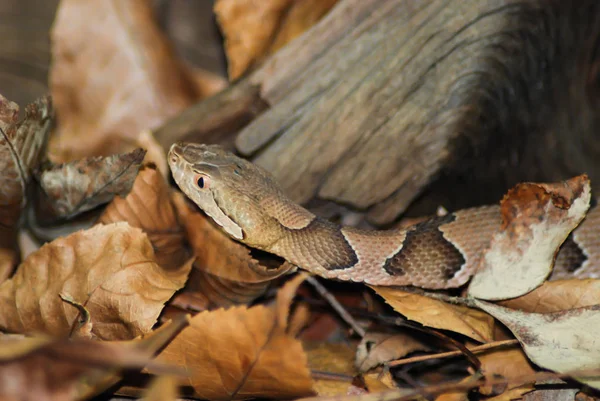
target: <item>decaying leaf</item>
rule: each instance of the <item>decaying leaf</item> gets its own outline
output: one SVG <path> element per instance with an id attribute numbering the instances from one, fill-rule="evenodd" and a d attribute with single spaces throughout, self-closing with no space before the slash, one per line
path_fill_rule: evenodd
<path id="1" fill-rule="evenodd" d="M 338 0 L 307 0 L 303 1 L 285 0 L 265 0 L 261 1 L 243 0 L 219 0 L 215 3 L 214 10 L 221 29 L 225 37 L 225 46 L 229 64 L 229 76 L 231 80 L 236 79 L 255 63 L 284 45 L 310 27 L 331 9 Z"/>
<path id="2" fill-rule="evenodd" d="M 41 153 L 46 143 L 53 119 L 53 111 L 51 99 L 44 96 L 26 107 L 24 120 L 19 121 L 19 106 L 0 95 L 0 189 L 0 226 L 11 227 L 18 221 L 21 209 L 25 201 L 26 187 L 30 179 L 33 169 L 37 167 Z"/>
<path id="3" fill-rule="evenodd" d="M 186 287 L 200 292 L 211 300 L 214 304 L 224 306 L 243 303 L 248 303 L 264 292 L 272 280 L 289 272 L 293 267 L 276 259 L 273 264 L 267 265 L 254 258 L 249 248 L 234 241 L 217 227 L 194 206 L 189 205 L 184 196 L 180 193 L 173 194 L 173 200 L 179 220 L 183 226 L 196 257 L 194 268 L 202 274 L 194 273 Z"/>
<path id="4" fill-rule="evenodd" d="M 390 333 L 374 332 L 370 332 L 365 335 L 357 348 L 355 364 L 359 372 L 363 373 L 377 366 L 390 361 L 401 358 L 412 352 L 419 351 L 429 351 L 431 348 L 422 341 L 406 332 Z"/>
<path id="5" fill-rule="evenodd" d="M 131 189 L 145 155 L 145 151 L 137 148 L 134 152 L 103 157 L 94 157 L 48 167 L 43 169 L 39 176 L 39 188 L 36 206 L 36 215 L 39 222 L 46 222 L 61 219 L 69 219 L 80 213 L 90 210 L 113 199 L 115 195 L 125 196 Z"/>
<path id="6" fill-rule="evenodd" d="M 70 297 L 79 304 L 84 305 L 90 314 L 93 326 L 92 333 L 100 339 L 129 339 L 150 331 L 165 303 L 185 282 L 191 267 L 189 263 L 177 269 L 168 270 L 160 267 L 155 261 L 154 253 L 146 235 L 139 229 L 130 227 L 126 222 L 107 225 L 98 225 L 88 230 L 80 231 L 45 245 L 30 255 L 19 267 L 14 277 L 0 285 L 0 328 L 8 332 L 21 333 L 43 332 L 57 336 L 68 335 L 79 314 L 78 310 L 60 299 L 59 294 Z"/>
<path id="7" fill-rule="evenodd" d="M 107 374 L 112 375 L 115 370 L 130 369 L 140 369 L 151 362 L 151 354 L 134 348 L 108 342 L 85 340 L 68 341 L 64 339 L 59 340 L 42 337 L 11 339 L 0 336 L 0 400 L 76 400 L 83 396 L 97 394 L 106 388 L 101 384 Z"/>
<path id="8" fill-rule="evenodd" d="M 176 56 L 168 40 L 156 23 L 149 1 L 122 1 L 118 0 L 82 2 L 75 0 L 61 0 L 51 33 L 52 49 L 52 62 L 50 74 L 50 85 L 60 123 L 58 133 L 50 143 L 51 156 L 55 162 L 63 162 L 93 155 L 107 155 L 130 150 L 138 134 L 144 129 L 154 129 L 168 118 L 177 114 L 199 98 L 196 88 Z"/>
<path id="9" fill-rule="evenodd" d="M 503 200 L 501 206 L 503 222 L 502 230 L 495 234 L 487 251 L 482 259 L 481 265 L 477 273 L 473 278 L 469 287 L 469 295 L 477 298 L 489 300 L 501 300 L 521 296 L 541 285 L 550 274 L 557 250 L 573 229 L 581 222 L 588 210 L 590 201 L 590 183 L 587 176 L 582 175 L 558 184 L 543 184 L 523 183 L 510 190 Z"/>
<path id="10" fill-rule="evenodd" d="M 260 305 L 249 308 L 241 306 L 200 313 L 190 320 L 190 326 L 184 329 L 157 357 L 158 362 L 170 364 L 184 368 L 190 375 L 184 382 L 195 389 L 195 396 L 215 400 L 233 400 L 249 398 L 289 398 L 312 394 L 312 383 L 307 365 L 307 360 L 301 345 L 294 337 L 297 333 L 288 332 L 287 322 L 291 301 L 304 276 L 300 275 L 286 284 L 278 293 L 276 304 L 271 307 Z"/>
<path id="11" fill-rule="evenodd" d="M 492 315 L 506 325 L 520 342 L 526 354 L 533 362 L 541 367 L 561 373 L 569 373 L 577 371 L 600 370 L 600 346 L 597 340 L 597 333 L 600 328 L 600 305 L 592 306 L 545 314 L 537 313 L 528 313 L 510 309 L 483 301 L 475 300 L 476 305 Z M 600 388 L 600 379 L 578 378 L 575 374 L 574 378 L 595 388 Z"/>
<path id="12" fill-rule="evenodd" d="M 533 312 L 542 313 L 555 312 L 589 306 L 598 305 L 600 298 L 600 280 L 592 279 L 581 280 L 573 279 L 568 280 L 559 280 L 545 283 L 531 292 L 520 297 L 500 302 L 499 304 L 508 308 L 521 310 L 527 312 Z"/>
<path id="13" fill-rule="evenodd" d="M 164 179 L 153 166 L 145 166 L 139 173 L 127 197 L 115 197 L 105 210 L 98 220 L 99 223 L 106 224 L 122 221 L 128 222 L 130 226 L 141 228 L 147 235 L 153 246 L 157 262 L 165 268 L 172 269 L 182 266 L 189 257 L 184 244 L 184 233 L 177 220 L 170 198 L 169 189 Z"/>
<path id="14" fill-rule="evenodd" d="M 410 319 L 429 327 L 448 330 L 463 334 L 475 340 L 482 342 L 488 342 L 493 340 L 494 319 L 487 314 L 475 309 L 460 305 L 454 305 L 421 295 L 404 291 L 391 287 L 371 286 L 382 298 L 398 312 Z"/>
<path id="15" fill-rule="evenodd" d="M 32 172 L 37 166 L 42 151 L 46 143 L 53 120 L 53 111 L 51 99 L 47 97 L 42 97 L 26 107 L 24 118 L 19 122 L 19 106 L 0 95 L 0 242 L 0 283 L 9 277 L 19 260 L 16 224 L 19 220 L 26 198 L 26 192 Z"/>
<path id="16" fill-rule="evenodd" d="M 482 372 L 487 378 L 492 380 L 501 377 L 507 380 L 508 385 L 502 387 L 499 394 L 494 386 L 487 385 L 481 386 L 479 390 L 482 394 L 490 396 L 494 395 L 499 397 L 503 395 L 505 400 L 517 398 L 528 392 L 533 390 L 533 385 L 522 383 L 522 378 L 527 376 L 531 377 L 535 372 L 531 364 L 521 349 L 514 349 L 491 350 L 478 357 L 482 365 Z M 514 398 L 505 398 L 510 396 Z"/>

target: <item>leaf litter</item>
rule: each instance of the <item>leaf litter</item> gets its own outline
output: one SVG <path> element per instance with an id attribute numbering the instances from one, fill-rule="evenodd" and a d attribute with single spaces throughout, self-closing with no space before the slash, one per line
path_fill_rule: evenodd
<path id="1" fill-rule="evenodd" d="M 304 275 L 294 276 L 295 267 L 230 240 L 171 184 L 164 152 L 150 131 L 199 100 L 225 87 L 224 80 L 180 61 L 168 37 L 161 31 L 148 1 L 84 3 L 61 0 L 52 31 L 51 95 L 35 100 L 20 117 L 18 105 L 0 96 L 0 151 L 2 192 L 0 196 L 0 373 L 0 399 L 90 399 L 110 387 L 117 394 L 129 385 L 144 399 L 206 398 L 211 399 L 369 399 L 504 400 L 555 395 L 569 398 L 582 387 L 562 379 L 574 378 L 592 387 L 599 387 L 598 281 L 585 265 L 578 272 L 552 271 L 558 247 L 576 240 L 597 241 L 589 212 L 590 184 L 585 175 L 555 184 L 521 183 L 500 202 L 504 223 L 487 250 L 480 269 L 468 287 L 452 294 L 419 292 L 406 289 L 322 283 L 367 333 L 363 339 L 352 333 L 323 299 L 303 284 Z M 325 15 L 337 2 L 272 0 L 262 2 L 217 0 L 214 11 L 224 35 L 230 80 L 243 75 Z M 65 229 L 21 258 L 16 238 L 37 225 L 57 230 L 63 224 Z M 152 376 L 146 390 L 127 372 Z M 539 388 L 549 381 L 572 387 L 565 390 Z M 441 335 L 434 341 L 422 331 Z"/>

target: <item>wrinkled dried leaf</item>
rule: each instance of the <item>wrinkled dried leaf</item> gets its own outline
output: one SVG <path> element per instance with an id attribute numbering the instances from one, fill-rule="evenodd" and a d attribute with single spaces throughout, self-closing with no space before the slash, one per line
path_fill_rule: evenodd
<path id="1" fill-rule="evenodd" d="M 575 401 L 578 389 L 572 388 L 552 388 L 548 389 L 544 389 L 536 390 L 530 393 L 526 394 L 523 398 L 524 401 Z"/>
<path id="2" fill-rule="evenodd" d="M 106 375 L 112 376 L 116 373 L 115 369 L 139 369 L 150 363 L 152 357 L 149 353 L 113 343 L 85 340 L 68 341 L 37 337 L 14 340 L 0 337 L 0 400 L 74 400 L 85 395 L 97 394 L 103 390 L 102 382 Z"/>
<path id="3" fill-rule="evenodd" d="M 528 357 L 540 367 L 562 373 L 567 373 L 580 370 L 600 369 L 600 344 L 597 340 L 597 334 L 600 329 L 600 305 L 593 306 L 546 314 L 521 312 L 478 300 L 473 300 L 478 306 L 495 317 L 508 327 L 519 341 Z M 595 388 L 600 388 L 600 380 L 594 379 L 578 378 L 574 378 Z"/>
<path id="4" fill-rule="evenodd" d="M 48 167 L 41 171 L 39 178 L 39 198 L 36 204 L 36 215 L 39 221 L 46 222 L 61 219 L 69 219 L 80 213 L 90 210 L 113 199 L 115 195 L 125 196 L 131 189 L 145 155 L 145 151 L 137 148 L 134 152 L 104 157 L 94 157 Z"/>
<path id="5" fill-rule="evenodd" d="M 184 196 L 180 193 L 175 193 L 172 199 L 180 222 L 183 226 L 196 257 L 194 265 L 196 271 L 192 276 L 186 288 L 196 290 L 200 292 L 216 305 L 228 306 L 234 304 L 247 303 L 264 293 L 271 281 L 280 276 L 289 272 L 293 267 L 289 264 L 275 260 L 273 264 L 266 265 L 254 258 L 249 248 L 233 240 L 228 236 L 194 206 L 189 204 Z"/>
<path id="6" fill-rule="evenodd" d="M 169 189 L 164 179 L 156 169 L 151 166 L 147 166 L 139 172 L 131 190 L 125 198 L 115 197 L 100 217 L 98 223 L 107 224 L 125 220 L 130 226 L 140 228 L 146 233 L 153 246 L 157 262 L 164 268 L 173 269 L 182 265 L 189 257 L 184 244 L 184 233 L 177 220 L 170 198 Z"/>
<path id="7" fill-rule="evenodd" d="M 555 256 L 560 246 L 574 228 L 581 222 L 588 210 L 590 201 L 590 182 L 586 175 L 582 175 L 561 183 L 551 184 L 543 184 L 523 183 L 510 190 L 503 200 L 501 206 L 503 222 L 502 230 L 495 234 L 478 270 L 469 287 L 469 295 L 480 299 L 493 300 L 509 299 L 523 295 L 541 285 L 551 272 Z"/>
<path id="8" fill-rule="evenodd" d="M 431 349 L 428 345 L 409 333 L 398 332 L 394 333 L 369 332 L 363 338 L 357 349 L 355 363 L 355 365 L 361 374 L 377 366 L 393 360 L 399 359 L 412 352 L 419 351 L 428 351 Z"/>
<path id="9" fill-rule="evenodd" d="M 292 398 L 312 393 L 312 384 L 306 358 L 301 345 L 287 329 L 287 320 L 291 301 L 298 286 L 305 277 L 301 275 L 286 284 L 278 293 L 276 305 L 269 307 L 259 305 L 251 308 L 236 307 L 200 313 L 190 320 L 190 326 L 183 330 L 157 357 L 157 361 L 185 368 L 190 376 L 184 382 L 194 388 L 195 396 L 215 400 L 255 398 Z"/>
<path id="10" fill-rule="evenodd" d="M 591 279 L 580 280 L 576 279 L 560 280 L 545 283 L 533 291 L 520 297 L 500 302 L 499 304 L 508 308 L 521 310 L 527 312 L 547 313 L 595 305 L 599 303 L 600 297 L 600 280 Z"/>
<path id="11" fill-rule="evenodd" d="M 191 267 L 189 264 L 173 270 L 162 269 L 155 261 L 152 247 L 146 235 L 139 229 L 130 227 L 126 222 L 107 225 L 98 225 L 88 230 L 78 232 L 45 245 L 31 255 L 21 264 L 14 277 L 0 285 L 0 328 L 6 331 L 20 333 L 43 332 L 58 336 L 67 335 L 78 317 L 77 309 L 61 300 L 59 294 L 68 296 L 85 307 L 90 312 L 94 335 L 101 339 L 129 339 L 150 331 L 165 303 L 184 284 Z"/>
<path id="12" fill-rule="evenodd" d="M 52 62 L 50 74 L 50 85 L 60 123 L 58 134 L 52 138 L 50 145 L 53 160 L 63 162 L 93 155 L 105 155 L 127 151 L 143 129 L 153 129 L 170 117 L 176 115 L 199 98 L 194 84 L 175 54 L 169 41 L 156 23 L 150 2 L 141 0 L 131 1 L 114 0 L 81 2 L 77 0 L 61 0 L 51 33 L 52 49 Z"/>
<path id="13" fill-rule="evenodd" d="M 135 146 L 146 150 L 146 154 L 144 159 L 145 163 L 154 164 L 167 183 L 170 177 L 170 172 L 166 158 L 166 153 L 163 147 L 159 144 L 150 130 L 143 130 L 138 135 L 135 142 Z"/>
<path id="14" fill-rule="evenodd" d="M 234 80 L 267 55 L 275 51 L 310 27 L 331 9 L 338 0 L 306 0 L 302 1 L 286 0 L 265 0 L 261 1 L 245 0 L 218 0 L 215 4 L 214 9 L 219 25 L 225 37 L 225 48 L 229 64 L 229 78 Z"/>
<path id="15" fill-rule="evenodd" d="M 429 327 L 448 330 L 463 334 L 475 340 L 482 342 L 488 342 L 493 340 L 494 319 L 487 314 L 475 309 L 460 305 L 453 305 L 428 297 L 403 291 L 392 287 L 385 287 L 371 286 L 382 298 L 398 312 L 410 319 Z"/>

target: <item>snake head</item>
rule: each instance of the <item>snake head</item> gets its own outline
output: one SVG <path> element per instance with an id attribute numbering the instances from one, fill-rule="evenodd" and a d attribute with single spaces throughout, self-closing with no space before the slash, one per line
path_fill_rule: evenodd
<path id="1" fill-rule="evenodd" d="M 264 199 L 273 196 L 280 196 L 281 191 L 270 175 L 263 169 L 225 150 L 217 145 L 207 145 L 191 143 L 176 143 L 171 146 L 168 156 L 168 162 L 174 179 L 180 189 L 233 238 L 254 247 L 265 249 L 277 239 L 277 230 L 272 230 L 274 219 L 267 214 L 261 204 Z"/>

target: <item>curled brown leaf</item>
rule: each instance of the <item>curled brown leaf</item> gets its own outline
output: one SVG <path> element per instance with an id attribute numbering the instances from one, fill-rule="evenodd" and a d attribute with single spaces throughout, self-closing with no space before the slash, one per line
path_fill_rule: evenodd
<path id="1" fill-rule="evenodd" d="M 88 230 L 80 231 L 47 244 L 28 256 L 11 279 L 0 285 L 0 328 L 8 332 L 21 333 L 43 332 L 57 336 L 67 336 L 76 322 L 80 311 L 59 299 L 59 294 L 70 297 L 89 311 L 93 328 L 91 333 L 100 339 L 129 339 L 150 331 L 165 303 L 186 281 L 191 265 L 187 264 L 178 269 L 170 270 L 163 269 L 156 263 L 152 247 L 146 235 L 139 229 L 130 227 L 126 222 L 107 225 L 98 225 Z"/>

